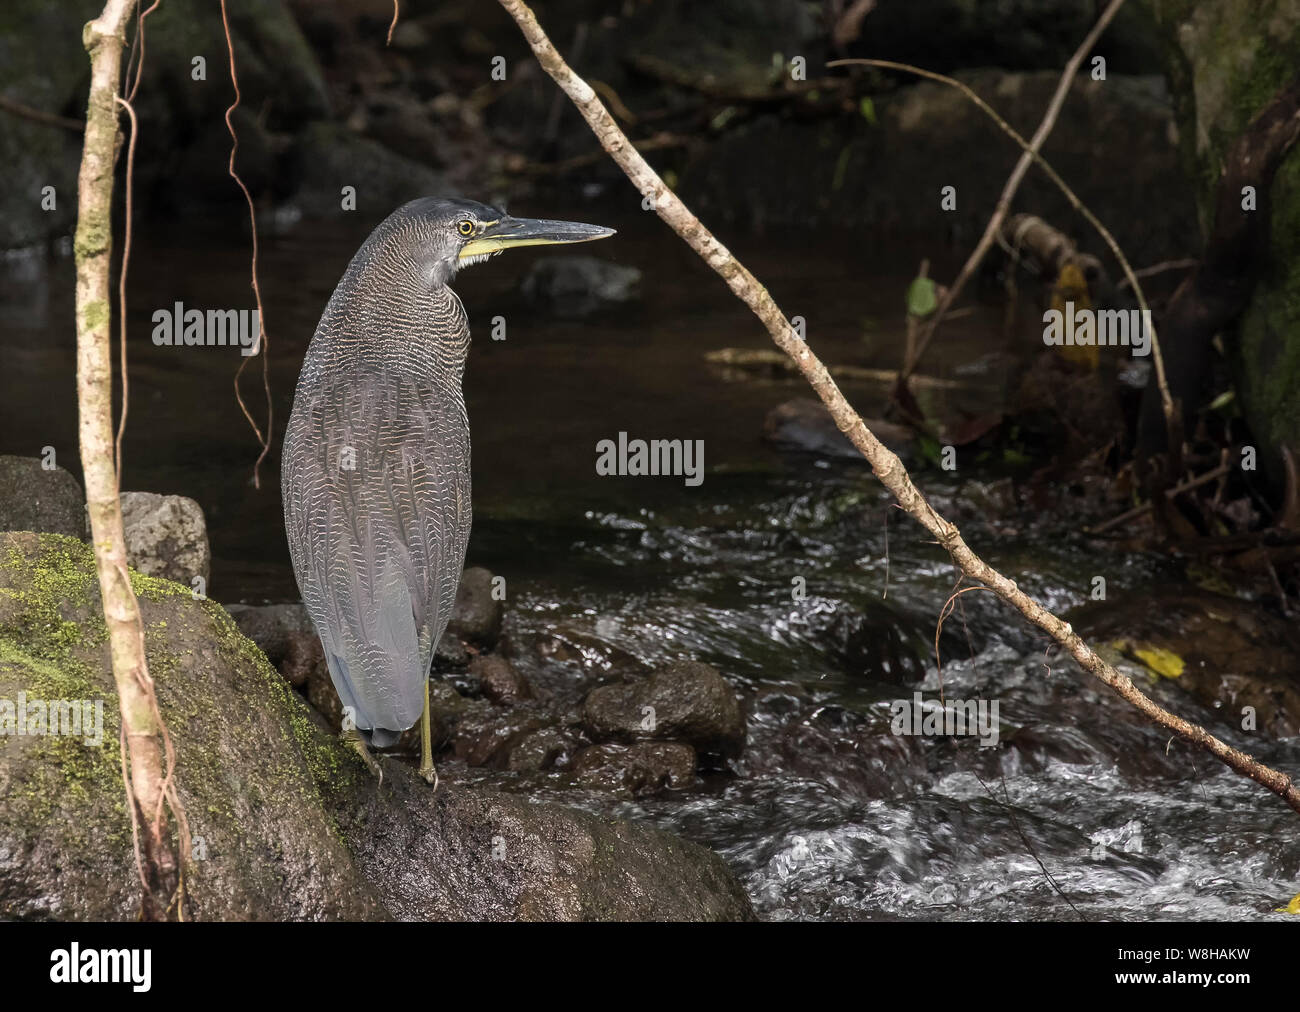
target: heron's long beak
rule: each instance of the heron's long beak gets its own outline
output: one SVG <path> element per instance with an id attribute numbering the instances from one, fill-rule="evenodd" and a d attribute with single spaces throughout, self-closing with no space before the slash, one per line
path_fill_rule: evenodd
<path id="1" fill-rule="evenodd" d="M 585 242 L 605 238 L 615 234 L 614 229 L 582 223 L 541 219 L 505 217 L 499 221 L 488 225 L 480 235 L 468 241 L 459 251 L 459 259 L 463 260 L 474 257 L 494 254 L 506 249 L 523 246 Z"/>

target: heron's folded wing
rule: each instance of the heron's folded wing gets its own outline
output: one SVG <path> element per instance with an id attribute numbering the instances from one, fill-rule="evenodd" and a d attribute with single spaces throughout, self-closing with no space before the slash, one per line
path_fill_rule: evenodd
<path id="1" fill-rule="evenodd" d="M 423 685 L 436 644 L 450 617 L 469 529 L 469 445 L 462 401 L 398 372 L 370 372 L 331 377 L 312 391 L 300 390 L 286 443 L 283 471 L 287 531 L 303 599 L 322 639 L 340 697 L 352 696 L 358 726 L 400 729 L 413 725 L 422 710 Z"/>

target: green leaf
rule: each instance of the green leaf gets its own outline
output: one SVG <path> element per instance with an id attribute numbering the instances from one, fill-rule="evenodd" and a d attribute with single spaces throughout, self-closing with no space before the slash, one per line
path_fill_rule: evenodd
<path id="1" fill-rule="evenodd" d="M 912 281 L 907 290 L 906 298 L 908 314 L 921 318 L 930 315 L 937 307 L 937 294 L 935 282 L 927 277 L 917 277 Z"/>
<path id="2" fill-rule="evenodd" d="M 872 126 L 878 126 L 878 122 L 873 101 L 870 97 L 865 96 L 860 99 L 859 110 L 864 119 Z"/>

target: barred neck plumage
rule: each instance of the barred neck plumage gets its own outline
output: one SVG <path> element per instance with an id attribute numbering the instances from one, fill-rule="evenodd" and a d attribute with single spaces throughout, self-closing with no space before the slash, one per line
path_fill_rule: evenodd
<path id="1" fill-rule="evenodd" d="M 447 285 L 437 283 L 426 267 L 412 259 L 402 247 L 402 235 L 377 231 L 355 256 L 325 310 L 304 361 L 301 382 L 312 382 L 327 372 L 350 368 L 381 368 L 405 371 L 459 387 L 469 349 L 470 335 L 467 317 L 459 298 Z M 338 293 L 348 291 L 345 299 Z"/>

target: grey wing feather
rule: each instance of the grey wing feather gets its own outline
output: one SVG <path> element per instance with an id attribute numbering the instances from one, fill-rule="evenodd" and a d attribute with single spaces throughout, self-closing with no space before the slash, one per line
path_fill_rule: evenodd
<path id="1" fill-rule="evenodd" d="M 369 371 L 329 377 L 310 389 L 299 389 L 284 449 L 283 488 L 290 549 L 304 601 L 322 641 L 333 681 L 345 706 L 351 706 L 358 729 L 397 732 L 413 725 L 422 712 L 424 684 L 436 645 L 450 618 L 470 528 L 468 423 L 458 388 L 453 393 L 400 372 Z M 374 744 L 389 743 L 396 735 L 374 735 Z"/>

